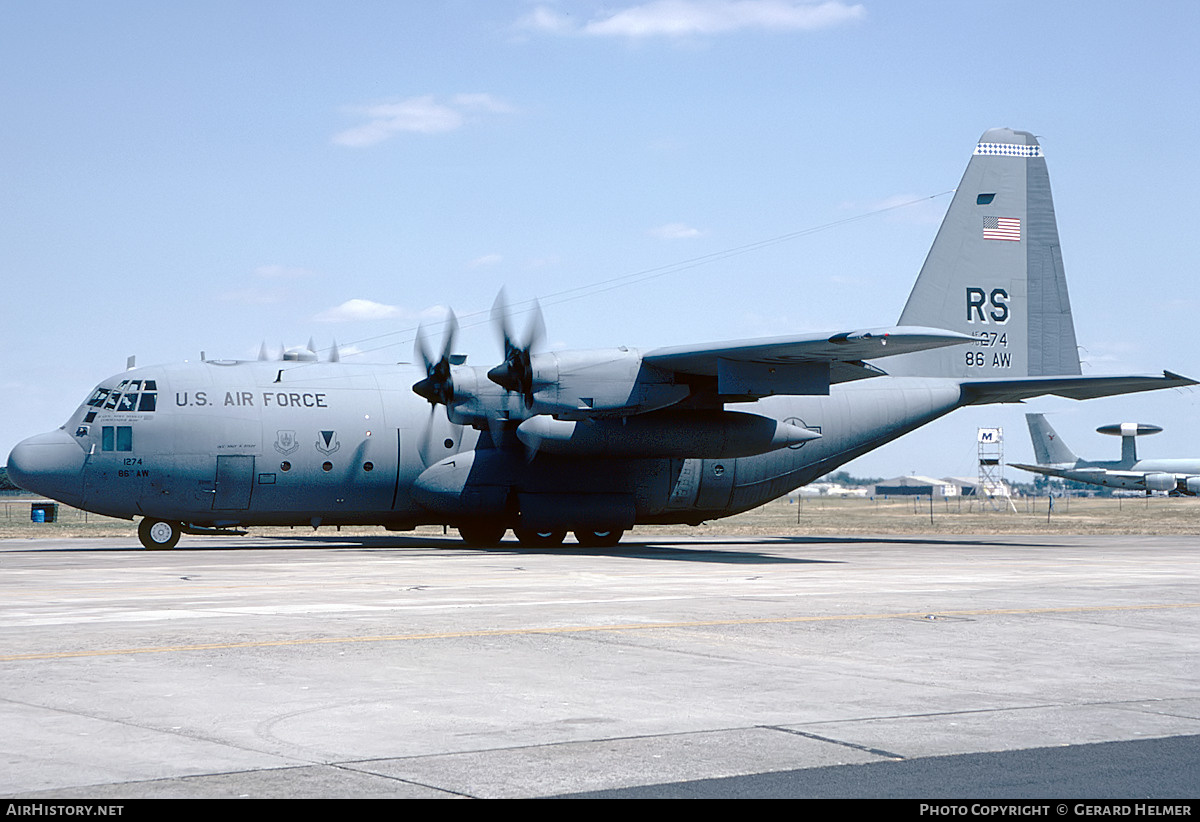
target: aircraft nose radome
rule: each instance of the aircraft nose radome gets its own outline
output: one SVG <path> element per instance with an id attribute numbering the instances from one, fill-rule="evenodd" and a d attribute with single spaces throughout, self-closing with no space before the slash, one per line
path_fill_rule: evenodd
<path id="1" fill-rule="evenodd" d="M 9 455 L 7 469 L 9 479 L 23 489 L 55 499 L 69 501 L 79 499 L 82 488 L 82 471 L 85 455 L 81 447 L 64 431 L 60 429 L 31 437 L 17 444 Z"/>

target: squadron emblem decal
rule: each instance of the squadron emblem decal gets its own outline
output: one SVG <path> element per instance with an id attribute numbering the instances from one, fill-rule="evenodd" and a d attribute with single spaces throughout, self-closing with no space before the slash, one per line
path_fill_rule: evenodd
<path id="1" fill-rule="evenodd" d="M 326 455 L 330 455 L 340 449 L 340 442 L 335 431 L 329 430 L 323 430 L 319 432 L 315 445 L 318 451 Z"/>
<path id="2" fill-rule="evenodd" d="M 275 450 L 284 455 L 289 455 L 297 450 L 299 446 L 295 430 L 278 430 L 276 440 L 274 444 Z"/>

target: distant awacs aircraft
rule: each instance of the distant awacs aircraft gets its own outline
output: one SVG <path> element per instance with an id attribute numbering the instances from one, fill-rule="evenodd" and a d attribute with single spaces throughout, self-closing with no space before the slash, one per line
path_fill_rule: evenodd
<path id="1" fill-rule="evenodd" d="M 146 548 L 173 548 L 182 534 L 259 525 L 379 525 L 398 531 L 426 524 L 454 525 L 469 544 L 496 544 L 511 527 L 525 545 L 558 545 L 571 530 L 582 545 L 612 546 L 635 524 L 699 523 L 753 509 L 964 405 L 1016 401 L 1047 394 L 1078 399 L 1197 384 L 1179 375 L 1082 376 L 1045 159 L 1032 133 L 997 128 L 982 135 L 897 325 L 643 350 L 631 348 L 541 352 L 544 324 L 537 310 L 522 335 L 515 332 L 503 298 L 492 310 L 504 358 L 492 368 L 469 366 L 454 351 L 456 323 L 450 315 L 440 352 L 431 353 L 418 333 L 415 364 L 375 365 L 316 360 L 315 353 L 290 351 L 278 362 L 217 360 L 134 368 L 103 381 L 62 427 L 18 443 L 8 459 L 9 476 L 23 488 L 102 515 L 141 519 L 139 535 Z"/>
<path id="2" fill-rule="evenodd" d="M 1122 436 L 1121 459 L 1108 461 L 1091 461 L 1078 458 L 1041 414 L 1026 414 L 1037 465 L 1012 463 L 1013 467 L 1032 472 L 1100 486 L 1144 491 L 1147 495 L 1154 491 L 1165 491 L 1172 494 L 1193 495 L 1200 493 L 1200 459 L 1137 459 L 1135 437 L 1162 432 L 1162 427 L 1140 423 L 1123 423 L 1102 426 L 1096 429 L 1098 433 Z"/>

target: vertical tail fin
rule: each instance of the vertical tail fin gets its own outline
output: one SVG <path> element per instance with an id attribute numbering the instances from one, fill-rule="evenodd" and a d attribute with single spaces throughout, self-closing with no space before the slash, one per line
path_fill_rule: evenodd
<path id="1" fill-rule="evenodd" d="M 1057 434 L 1042 414 L 1029 413 L 1026 417 L 1034 450 L 1036 462 L 1042 465 L 1053 464 L 1076 463 L 1078 458 Z"/>
<path id="2" fill-rule="evenodd" d="M 980 340 L 977 345 L 940 349 L 896 357 L 884 368 L 894 375 L 952 377 L 972 379 L 1080 374 L 1080 366 L 1046 163 L 1041 147 L 1032 133 L 1007 129 L 991 129 L 981 136 L 897 325 L 937 327 L 969 334 Z"/>

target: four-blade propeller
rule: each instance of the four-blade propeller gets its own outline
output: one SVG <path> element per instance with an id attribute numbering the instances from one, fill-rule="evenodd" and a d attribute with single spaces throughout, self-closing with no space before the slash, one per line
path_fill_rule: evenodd
<path id="1" fill-rule="evenodd" d="M 524 334 L 518 337 L 511 327 L 512 311 L 507 302 L 505 291 L 501 289 L 491 310 L 491 319 L 500 339 L 504 354 L 503 363 L 487 371 L 488 378 L 506 391 L 521 394 L 528 409 L 533 406 L 535 388 L 532 361 L 533 350 L 541 345 L 546 335 L 544 319 L 539 303 L 534 299 Z M 414 357 L 425 367 L 426 377 L 413 385 L 413 391 L 434 405 L 450 405 L 454 397 L 454 382 L 451 368 L 453 364 L 452 353 L 459 326 L 455 314 L 451 310 L 446 320 L 441 355 L 435 360 L 428 348 L 424 326 L 419 327 L 414 346 Z"/>
<path id="2" fill-rule="evenodd" d="M 458 328 L 457 319 L 451 309 L 445 324 L 441 356 L 437 361 L 433 361 L 426 346 L 424 327 L 419 327 L 414 346 L 414 354 L 425 366 L 427 377 L 413 385 L 413 391 L 433 404 L 449 405 L 454 395 L 454 388 L 451 370 L 451 354 Z"/>
<path id="3" fill-rule="evenodd" d="M 447 407 L 446 422 L 451 423 L 451 429 L 457 429 L 455 422 L 461 410 L 458 405 L 471 402 L 475 389 L 460 386 L 456 401 L 456 386 L 452 367 L 463 361 L 452 353 L 459 326 L 454 313 L 450 310 L 445 326 L 440 354 L 435 358 L 429 349 L 424 326 L 419 328 L 414 345 L 414 358 L 424 366 L 426 376 L 412 386 L 413 391 L 430 403 L 430 413 L 419 446 L 423 461 L 428 465 L 440 457 L 436 446 L 442 436 L 434 431 L 445 426 L 435 420 L 434 409 L 439 404 Z M 534 300 L 528 312 L 530 316 L 523 334 L 519 338 L 512 328 L 511 317 L 513 313 L 507 302 L 505 293 L 502 288 L 491 311 L 491 320 L 503 346 L 504 362 L 488 371 L 487 377 L 507 393 L 521 395 L 526 409 L 533 408 L 535 387 L 532 362 L 533 350 L 541 345 L 545 335 L 545 324 L 539 304 Z M 496 415 L 488 414 L 484 427 L 489 431 L 496 446 L 500 447 L 505 435 L 505 421 L 510 418 L 501 410 Z M 447 447 L 458 438 L 446 439 Z M 469 384 L 476 385 L 472 377 Z"/>
<path id="4" fill-rule="evenodd" d="M 508 391 L 521 394 L 528 409 L 533 406 L 534 383 L 531 359 L 533 347 L 541 345 L 545 337 L 545 325 L 539 302 L 534 299 L 524 336 L 518 340 L 510 327 L 511 310 L 508 305 L 503 288 L 498 295 L 491 312 L 491 319 L 499 334 L 504 353 L 504 362 L 489 370 L 487 375 L 490 380 Z"/>

